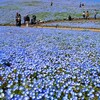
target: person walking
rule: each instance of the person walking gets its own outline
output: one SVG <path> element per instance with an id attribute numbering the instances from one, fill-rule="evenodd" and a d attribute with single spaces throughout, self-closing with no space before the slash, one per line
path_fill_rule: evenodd
<path id="1" fill-rule="evenodd" d="M 85 12 L 84 10 L 82 14 L 83 18 L 84 20 L 85 18 Z"/>
<path id="2" fill-rule="evenodd" d="M 96 9 L 94 11 L 94 19 L 98 18 L 97 17 L 97 15 L 98 13 Z"/>
<path id="3" fill-rule="evenodd" d="M 17 11 L 16 16 L 16 26 L 21 26 L 21 16 Z"/>
<path id="4" fill-rule="evenodd" d="M 81 9 L 82 6 L 81 1 L 79 6 Z"/>
<path id="5" fill-rule="evenodd" d="M 18 13 L 16 13 L 16 26 L 18 26 Z"/>
<path id="6" fill-rule="evenodd" d="M 89 14 L 90 16 L 89 11 L 87 11 L 85 15 L 87 20 L 88 18 L 89 20 Z"/>
<path id="7" fill-rule="evenodd" d="M 52 1 L 50 5 L 53 6 L 53 2 Z"/>
<path id="8" fill-rule="evenodd" d="M 26 28 L 27 27 L 29 26 L 30 19 L 28 15 L 25 17 Z"/>
<path id="9" fill-rule="evenodd" d="M 68 18 L 69 21 L 73 20 L 72 19 L 71 15 L 69 15 Z"/>
<path id="10" fill-rule="evenodd" d="M 18 19 L 19 25 L 17 26 L 21 26 L 21 14 L 19 14 Z"/>
<path id="11" fill-rule="evenodd" d="M 31 24 L 36 24 L 36 15 L 33 15 L 31 20 Z"/>

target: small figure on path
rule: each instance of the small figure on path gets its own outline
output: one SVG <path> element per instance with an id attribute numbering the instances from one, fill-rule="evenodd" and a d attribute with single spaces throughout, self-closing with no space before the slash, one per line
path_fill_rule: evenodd
<path id="1" fill-rule="evenodd" d="M 16 26 L 19 26 L 20 28 L 21 24 L 21 15 L 18 13 L 16 13 Z"/>
<path id="2" fill-rule="evenodd" d="M 98 18 L 97 17 L 97 13 L 98 14 L 97 10 L 95 8 L 94 15 L 94 19 Z"/>
<path id="3" fill-rule="evenodd" d="M 85 11 L 83 11 L 82 15 L 85 20 Z"/>
<path id="4" fill-rule="evenodd" d="M 72 20 L 72 19 L 70 15 L 68 17 L 69 22 L 70 21 Z"/>
<path id="5" fill-rule="evenodd" d="M 30 19 L 28 15 L 25 17 L 25 21 L 27 28 L 29 25 Z"/>
<path id="6" fill-rule="evenodd" d="M 17 12 L 16 14 L 16 26 L 18 26 L 18 18 L 19 14 Z"/>
<path id="7" fill-rule="evenodd" d="M 33 15 L 31 20 L 31 24 L 36 24 L 36 15 Z"/>
<path id="8" fill-rule="evenodd" d="M 87 20 L 88 18 L 89 20 L 89 11 L 87 11 L 85 15 Z"/>

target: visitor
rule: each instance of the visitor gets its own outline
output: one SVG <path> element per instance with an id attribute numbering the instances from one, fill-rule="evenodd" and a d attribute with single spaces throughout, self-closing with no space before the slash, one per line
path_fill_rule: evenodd
<path id="1" fill-rule="evenodd" d="M 18 26 L 18 15 L 20 14 L 16 13 L 16 26 Z"/>
<path id="2" fill-rule="evenodd" d="M 83 11 L 82 15 L 85 20 L 85 11 Z"/>
<path id="3" fill-rule="evenodd" d="M 81 1 L 79 6 L 81 9 L 82 4 L 81 3 Z"/>
<path id="4" fill-rule="evenodd" d="M 89 12 L 88 10 L 85 14 L 87 20 L 88 18 L 89 20 Z"/>
<path id="5" fill-rule="evenodd" d="M 16 26 L 21 26 L 21 15 L 18 13 L 16 13 Z"/>
<path id="6" fill-rule="evenodd" d="M 98 13 L 96 9 L 94 11 L 94 19 L 98 18 L 97 17 L 97 15 Z"/>
<path id="7" fill-rule="evenodd" d="M 51 6 L 53 6 L 53 2 L 51 2 Z"/>
<path id="8" fill-rule="evenodd" d="M 69 22 L 70 21 L 72 20 L 72 19 L 70 15 L 68 17 Z"/>
<path id="9" fill-rule="evenodd" d="M 18 18 L 19 24 L 20 27 L 21 25 L 21 17 L 20 13 Z"/>
<path id="10" fill-rule="evenodd" d="M 29 25 L 30 19 L 28 15 L 25 17 L 25 21 L 27 28 Z"/>
<path id="11" fill-rule="evenodd" d="M 36 15 L 33 15 L 31 20 L 31 24 L 36 24 Z"/>

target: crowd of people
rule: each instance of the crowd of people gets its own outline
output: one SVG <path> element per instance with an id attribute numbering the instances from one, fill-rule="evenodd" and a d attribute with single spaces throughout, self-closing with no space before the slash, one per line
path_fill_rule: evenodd
<path id="1" fill-rule="evenodd" d="M 31 19 L 30 19 L 29 15 L 26 15 L 24 18 L 24 23 L 28 28 L 29 24 L 33 25 L 31 24 L 36 24 L 36 15 L 33 15 Z M 19 26 L 20 28 L 21 24 L 21 14 L 17 13 L 16 14 L 16 26 Z"/>

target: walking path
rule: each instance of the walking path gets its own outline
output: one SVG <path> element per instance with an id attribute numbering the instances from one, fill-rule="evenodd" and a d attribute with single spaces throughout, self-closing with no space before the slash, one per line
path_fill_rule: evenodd
<path id="1" fill-rule="evenodd" d="M 51 25 L 53 26 L 49 25 L 45 25 L 47 24 L 59 22 L 86 22 L 84 21 L 89 22 L 100 22 L 100 18 L 96 19 L 91 18 L 87 20 L 86 20 L 82 18 L 78 19 L 74 19 L 71 21 L 65 19 L 61 20 L 52 20 L 46 21 L 42 22 L 44 21 L 38 23 L 38 24 L 33 25 L 29 25 L 29 27 L 42 28 L 55 28 L 60 29 L 73 30 L 82 30 L 86 31 L 87 30 L 91 31 L 100 32 L 100 28 L 88 28 L 80 27 L 66 26 L 57 26 Z M 16 26 L 13 24 L 0 24 L 0 26 Z M 25 24 L 22 24 L 21 27 L 24 27 L 22 28 L 26 27 Z"/>
<path id="2" fill-rule="evenodd" d="M 57 28 L 55 29 L 60 29 L 73 30 L 77 30 L 81 31 L 81 30 L 85 31 L 90 30 L 88 31 L 100 32 L 100 28 L 87 28 L 79 27 L 75 27 L 63 26 L 43 26 L 39 25 L 41 26 L 38 25 L 33 27 L 40 28 L 53 28 L 51 29 L 55 28 L 53 29 Z"/>

